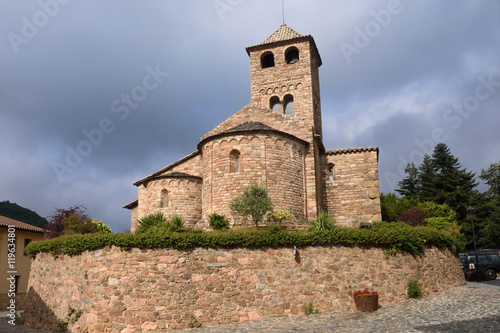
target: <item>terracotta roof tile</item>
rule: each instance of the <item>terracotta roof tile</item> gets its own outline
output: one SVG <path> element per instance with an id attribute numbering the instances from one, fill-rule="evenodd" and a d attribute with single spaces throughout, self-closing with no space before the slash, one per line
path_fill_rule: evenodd
<path id="1" fill-rule="evenodd" d="M 156 176 L 160 175 L 165 172 L 186 161 L 200 154 L 200 152 L 198 151 L 194 151 L 194 152 L 176 161 L 157 171 L 152 174 L 145 177 L 133 183 L 133 185 L 138 186 Z"/>
<path id="2" fill-rule="evenodd" d="M 16 229 L 31 231 L 35 232 L 44 233 L 47 231 L 43 229 L 23 222 L 19 221 L 3 216 L 0 215 L 0 226 L 7 227 L 11 225 L 14 225 Z"/>
<path id="3" fill-rule="evenodd" d="M 132 209 L 138 206 L 138 200 L 139 199 L 135 200 L 123 206 L 122 208 L 128 209 Z"/>
<path id="4" fill-rule="evenodd" d="M 335 155 L 353 153 L 367 152 L 374 151 L 378 152 L 380 148 L 376 147 L 359 147 L 357 148 L 347 148 L 337 149 L 327 150 L 324 152 L 328 155 Z"/>
<path id="5" fill-rule="evenodd" d="M 296 38 L 305 37 L 283 23 L 274 33 L 261 43 L 258 45 L 262 45 L 276 42 L 288 40 Z"/>
<path id="6" fill-rule="evenodd" d="M 228 133 L 245 131 L 264 130 L 272 130 L 276 131 L 276 130 L 260 122 L 245 122 L 240 124 L 221 133 L 220 134 Z"/>

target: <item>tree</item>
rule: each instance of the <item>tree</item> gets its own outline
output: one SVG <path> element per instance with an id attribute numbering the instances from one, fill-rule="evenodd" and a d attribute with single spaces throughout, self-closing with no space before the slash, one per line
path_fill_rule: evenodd
<path id="1" fill-rule="evenodd" d="M 489 198 L 493 199 L 494 198 L 498 198 L 500 194 L 500 160 L 498 163 L 494 163 L 490 165 L 490 167 L 486 170 L 482 169 L 479 177 L 484 181 L 485 181 L 489 188 L 485 194 Z"/>
<path id="2" fill-rule="evenodd" d="M 432 165 L 434 172 L 434 178 L 432 182 L 434 190 L 434 196 L 429 200 L 441 204 L 446 203 L 456 212 L 459 220 L 464 220 L 467 216 L 467 207 L 476 199 L 477 193 L 474 189 L 477 185 L 474 178 L 476 174 L 463 169 L 457 158 L 452 155 L 448 147 L 443 143 L 438 143 L 434 149 L 432 157 Z"/>
<path id="3" fill-rule="evenodd" d="M 435 192 L 433 186 L 435 175 L 431 157 L 427 154 L 423 157 L 423 161 L 419 168 L 418 177 L 418 191 L 417 189 L 418 196 L 421 201 L 430 201 L 434 198 Z"/>
<path id="4" fill-rule="evenodd" d="M 476 203 L 476 216 L 474 217 L 477 224 L 478 236 L 478 243 L 480 247 L 491 248 L 500 248 L 500 162 L 491 164 L 487 170 L 482 169 L 481 172 L 480 177 L 489 187 L 485 193 L 481 194 L 480 199 Z"/>
<path id="5" fill-rule="evenodd" d="M 38 227 L 43 228 L 47 225 L 48 221 L 35 212 L 31 210 L 18 205 L 7 200 L 0 202 L 0 215 L 23 222 Z"/>
<path id="6" fill-rule="evenodd" d="M 405 173 L 408 175 L 407 178 L 402 179 L 398 184 L 400 188 L 395 190 L 404 197 L 418 197 L 418 169 L 412 161 L 412 163 L 408 163 L 405 169 Z"/>
<path id="7" fill-rule="evenodd" d="M 77 204 L 66 209 L 54 208 L 55 209 L 52 215 L 47 218 L 49 222 L 46 227 L 49 232 L 49 237 L 52 238 L 60 236 L 64 234 L 65 227 L 63 223 L 63 220 L 72 216 L 73 215 L 86 216 L 85 212 L 86 208 L 82 205 Z"/>
<path id="8" fill-rule="evenodd" d="M 230 204 L 230 208 L 235 215 L 239 215 L 245 217 L 250 215 L 257 228 L 258 227 L 258 223 L 262 221 L 265 214 L 269 211 L 273 211 L 273 204 L 268 195 L 267 189 L 263 186 L 259 186 L 256 182 L 244 189 L 243 193 L 239 196 L 233 199 Z"/>
<path id="9" fill-rule="evenodd" d="M 62 235 L 73 234 L 78 234 L 95 233 L 99 232 L 104 233 L 112 233 L 111 229 L 105 225 L 102 221 L 92 219 L 85 213 L 86 209 L 83 205 L 78 205 L 78 204 L 66 209 L 60 209 L 56 208 L 51 216 L 49 216 L 49 224 L 47 224 L 46 228 L 49 232 L 48 238 L 58 237 Z"/>

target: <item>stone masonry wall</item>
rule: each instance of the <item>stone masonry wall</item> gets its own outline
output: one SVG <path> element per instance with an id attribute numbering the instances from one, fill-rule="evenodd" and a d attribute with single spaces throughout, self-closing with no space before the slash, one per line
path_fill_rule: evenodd
<path id="1" fill-rule="evenodd" d="M 379 304 L 384 305 L 406 299 L 407 281 L 417 279 L 422 283 L 424 295 L 465 284 L 458 257 L 449 251 L 427 248 L 423 257 L 399 253 L 388 258 L 384 249 L 379 248 L 332 246 L 298 248 L 295 255 L 293 248 L 229 249 L 197 248 L 183 251 L 167 249 L 123 251 L 113 246 L 75 256 L 62 256 L 55 258 L 48 254 L 38 254 L 32 265 L 27 302 L 31 304 L 25 314 L 27 326 L 53 328 L 57 320 L 66 317 L 68 306 L 83 310 L 83 314 L 71 332 L 99 332 L 127 333 L 163 330 L 167 328 L 185 328 L 192 314 L 203 323 L 221 323 L 254 320 L 264 316 L 291 316 L 303 314 L 310 301 L 323 312 L 354 309 L 352 292 L 365 287 L 380 292 Z"/>
<path id="2" fill-rule="evenodd" d="M 327 151 L 326 159 L 324 169 L 324 174 L 326 186 L 326 197 L 328 212 L 334 217 L 334 221 L 336 225 L 347 227 L 359 227 L 362 222 L 372 222 L 381 221 L 380 197 L 378 173 L 378 149 L 374 148 L 354 148 L 352 149 L 343 149 Z M 333 166 L 333 180 L 330 180 L 329 173 L 329 166 Z"/>
<path id="3" fill-rule="evenodd" d="M 203 160 L 204 164 L 203 179 L 203 218 L 206 219 L 212 213 L 224 214 L 232 219 L 232 225 L 244 225 L 250 222 L 246 219 L 232 215 L 229 205 L 232 199 L 240 195 L 245 187 L 255 183 L 266 185 L 270 197 L 275 205 L 275 210 L 289 210 L 297 221 L 302 221 L 305 216 L 304 181 L 304 172 L 303 157 L 305 153 L 305 143 L 283 136 L 278 133 L 265 132 L 267 133 L 253 133 L 229 136 L 209 141 L 203 146 Z M 236 150 L 240 155 L 240 172 L 230 172 L 230 153 Z"/>
<path id="4" fill-rule="evenodd" d="M 185 221 L 186 227 L 194 227 L 202 217 L 201 212 L 202 207 L 201 196 L 202 181 L 198 178 L 180 177 L 173 177 L 169 178 L 154 180 L 139 186 L 139 204 L 138 208 L 139 212 L 137 219 L 149 214 L 162 212 L 167 219 L 171 218 L 175 214 L 181 216 Z M 137 221 L 132 219 L 132 231 L 136 229 L 137 225 Z"/>

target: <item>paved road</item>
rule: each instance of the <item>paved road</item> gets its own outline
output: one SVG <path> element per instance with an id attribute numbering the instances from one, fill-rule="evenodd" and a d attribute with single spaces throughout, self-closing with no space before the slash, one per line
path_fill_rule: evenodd
<path id="1" fill-rule="evenodd" d="M 254 332 L 265 333 L 300 332 L 347 332 L 351 333 L 380 332 L 479 332 L 484 333 L 489 332 L 496 333 L 500 332 L 500 279 L 493 281 L 478 283 L 470 282 L 465 286 L 453 288 L 447 291 L 425 297 L 421 299 L 412 299 L 399 303 L 385 306 L 372 313 L 350 312 L 335 312 L 318 315 L 300 316 L 289 318 L 262 318 L 257 321 L 238 324 L 231 324 L 178 331 L 185 333 L 191 332 L 195 333 L 247 333 Z M 0 333 L 41 333 L 46 331 L 28 329 L 18 325 L 14 326 L 9 326 L 3 317 L 0 321 Z"/>

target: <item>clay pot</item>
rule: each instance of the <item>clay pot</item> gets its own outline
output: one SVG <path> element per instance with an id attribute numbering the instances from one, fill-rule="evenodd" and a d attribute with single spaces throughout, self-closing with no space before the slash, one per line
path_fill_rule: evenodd
<path id="1" fill-rule="evenodd" d="M 364 312 L 372 312 L 378 309 L 378 296 L 366 297 L 358 297 L 354 296 L 355 303 L 358 310 Z"/>

